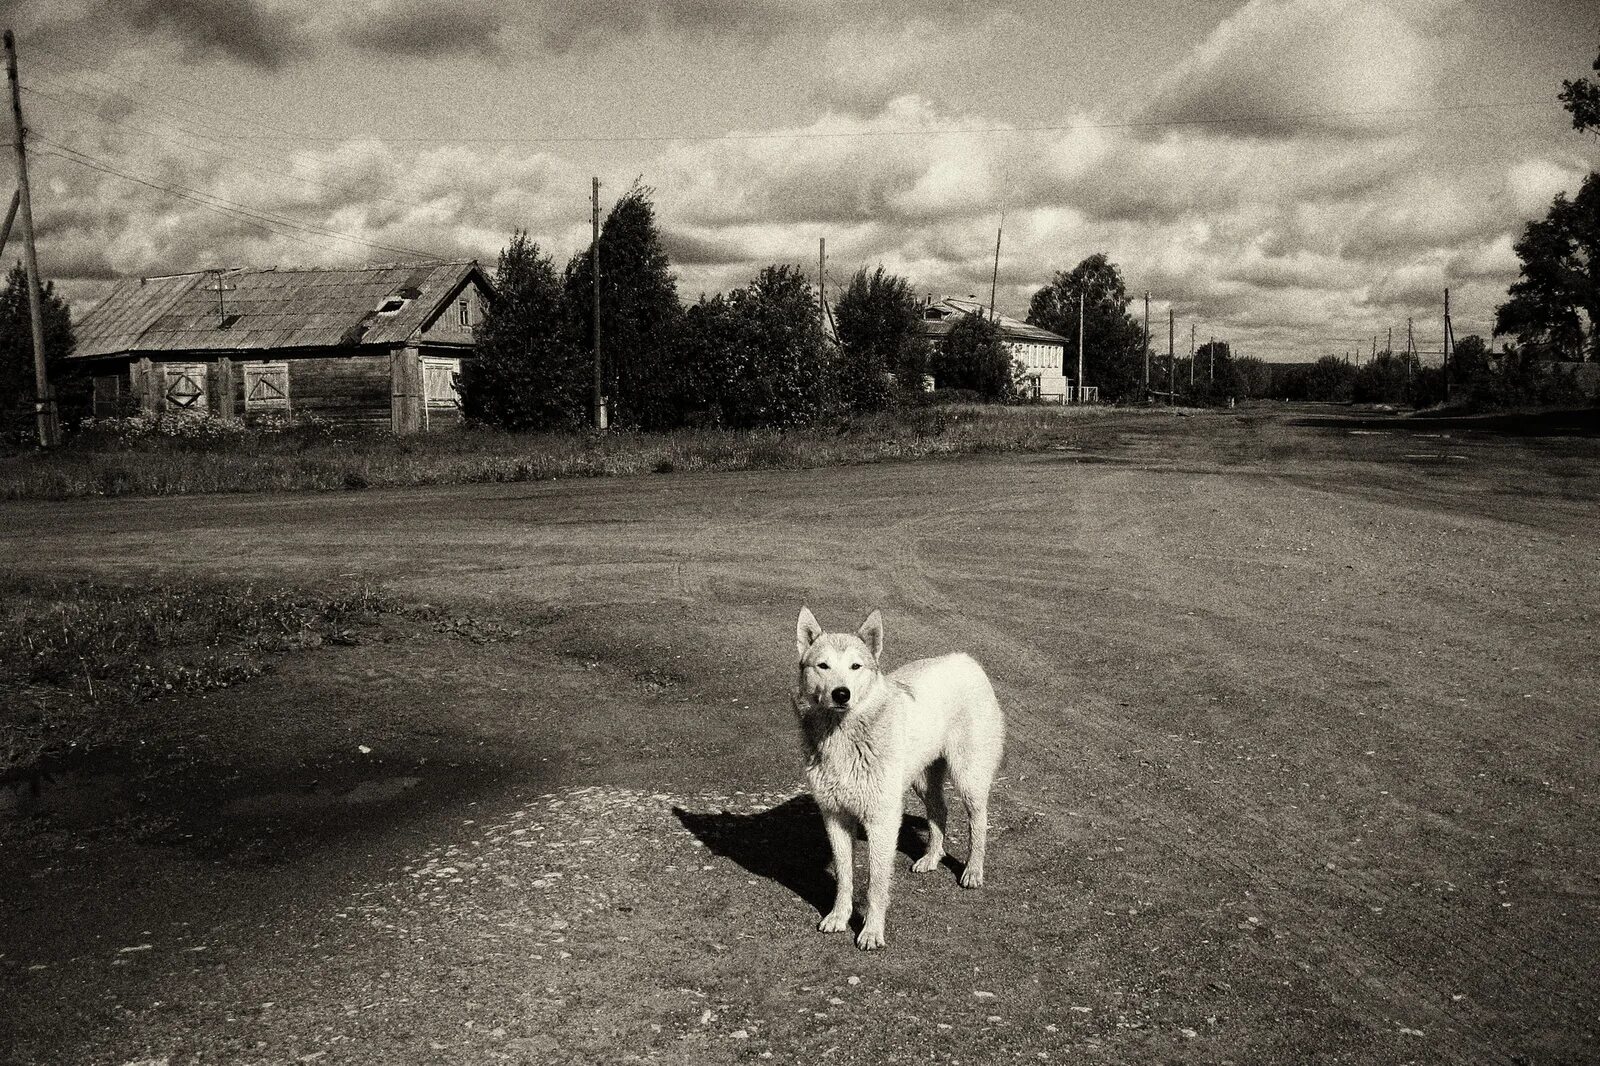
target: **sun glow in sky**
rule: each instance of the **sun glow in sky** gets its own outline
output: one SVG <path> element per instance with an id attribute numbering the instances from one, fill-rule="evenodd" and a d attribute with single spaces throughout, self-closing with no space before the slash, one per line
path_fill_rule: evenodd
<path id="1" fill-rule="evenodd" d="M 436 256 L 493 259 L 514 228 L 524 228 L 561 263 L 587 243 L 590 175 L 599 175 L 607 202 L 639 179 L 655 189 L 659 220 L 686 299 L 742 284 L 768 262 L 816 263 L 818 238 L 828 239 L 830 286 L 880 262 L 934 295 L 988 294 L 996 228 L 1005 217 L 997 302 L 1018 317 L 1052 273 L 1102 250 L 1121 267 L 1132 293 L 1151 292 L 1152 335 L 1172 308 L 1181 332 L 1230 339 L 1243 354 L 1290 360 L 1364 350 L 1414 317 L 1421 347 L 1437 349 L 1443 289 L 1450 286 L 1457 336 L 1486 332 L 1518 265 L 1511 245 L 1523 225 L 1596 166 L 1600 139 L 1576 133 L 1555 98 L 1562 78 L 1591 76 L 1600 30 L 1591 4 L 1548 0 L 1286 0 L 1045 3 L 776 0 L 590 0 L 544 5 L 504 0 L 393 0 L 352 6 L 289 0 L 55 0 L 0 7 L 18 37 L 42 268 L 83 313 L 115 278 L 224 266 L 342 264 Z"/>

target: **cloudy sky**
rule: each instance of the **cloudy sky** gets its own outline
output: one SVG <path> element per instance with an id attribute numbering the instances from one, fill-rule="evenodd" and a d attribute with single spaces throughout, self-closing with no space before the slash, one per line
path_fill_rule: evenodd
<path id="1" fill-rule="evenodd" d="M 1171 307 L 1186 347 L 1189 325 L 1267 359 L 1303 359 L 1351 351 L 1414 316 L 1422 348 L 1438 348 L 1441 290 L 1450 286 L 1458 336 L 1485 331 L 1518 266 L 1510 245 L 1524 223 L 1598 164 L 1600 139 L 1577 135 L 1555 99 L 1562 79 L 1588 75 L 1600 43 L 1600 19 L 1589 0 L 1146 0 L 830 3 L 825 0 L 378 0 L 354 5 L 305 0 L 38 0 L 0 5 L 19 42 L 42 267 L 82 313 L 115 278 L 220 266 L 345 264 L 436 256 L 493 259 L 514 227 L 526 228 L 561 264 L 588 240 L 590 176 L 600 176 L 605 204 L 639 178 L 651 187 L 685 299 L 741 284 L 768 262 L 816 263 L 818 237 L 828 239 L 830 285 L 880 262 L 934 295 L 989 294 L 996 229 L 1004 217 L 998 304 L 1018 316 L 1052 273 L 1101 250 L 1122 268 L 1131 293 L 1151 292 L 1152 334 L 1160 338 Z"/>

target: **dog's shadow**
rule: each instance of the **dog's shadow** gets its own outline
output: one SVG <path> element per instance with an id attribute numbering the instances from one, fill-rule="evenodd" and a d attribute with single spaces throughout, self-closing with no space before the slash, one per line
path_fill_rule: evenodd
<path id="1" fill-rule="evenodd" d="M 683 826 L 714 854 L 732 860 L 751 874 L 775 881 L 824 914 L 831 908 L 835 883 L 828 866 L 831 856 L 817 805 L 810 795 L 798 795 L 776 806 L 747 815 L 727 811 L 697 812 L 674 806 L 673 812 Z M 920 857 L 926 850 L 927 818 L 908 814 L 903 818 L 896 848 L 906 860 Z M 959 875 L 964 865 L 946 854 L 942 864 Z M 858 890 L 865 884 L 859 873 L 856 879 Z M 895 874 L 905 872 L 903 863 Z"/>

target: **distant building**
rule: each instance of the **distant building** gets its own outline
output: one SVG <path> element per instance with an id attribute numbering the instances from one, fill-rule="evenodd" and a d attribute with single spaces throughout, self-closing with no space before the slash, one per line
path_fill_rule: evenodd
<path id="1" fill-rule="evenodd" d="M 225 270 L 123 280 L 75 326 L 77 344 L 72 358 L 89 364 L 94 379 L 96 416 L 135 411 L 207 414 L 222 417 L 296 411 L 344 422 L 387 422 L 396 433 L 408 433 L 460 421 L 455 376 L 473 352 L 473 328 L 481 319 L 493 289 L 476 261 L 358 268 Z"/>
<path id="2" fill-rule="evenodd" d="M 1002 314 L 992 316 L 999 327 L 1002 339 L 1025 366 L 1033 397 L 1063 403 L 1068 399 L 1070 383 L 1062 374 L 1066 339 L 1052 332 Z M 960 317 L 975 314 L 991 318 L 987 305 L 975 300 L 947 298 L 937 301 L 928 301 L 922 308 L 921 334 L 932 343 L 940 345 Z"/>

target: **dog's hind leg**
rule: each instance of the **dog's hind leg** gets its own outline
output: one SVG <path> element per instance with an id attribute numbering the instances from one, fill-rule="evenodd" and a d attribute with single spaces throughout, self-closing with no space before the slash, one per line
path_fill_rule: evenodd
<path id="1" fill-rule="evenodd" d="M 846 931 L 853 911 L 853 860 L 855 825 L 848 815 L 841 812 L 823 810 L 822 815 L 825 829 L 833 859 L 832 865 L 836 883 L 835 900 L 831 911 L 822 918 L 818 927 L 820 931 L 831 933 Z"/>
<path id="2" fill-rule="evenodd" d="M 923 803 L 926 811 L 928 823 L 928 843 L 926 853 L 912 864 L 912 872 L 930 872 L 938 867 L 945 854 L 945 841 L 948 813 L 944 792 L 946 766 L 944 759 L 935 761 L 913 784 L 914 790 Z"/>
<path id="3" fill-rule="evenodd" d="M 968 812 L 970 849 L 968 860 L 960 878 L 961 886 L 968 888 L 977 888 L 983 885 L 988 825 L 987 803 L 991 781 L 989 775 L 963 775 L 958 767 L 952 767 L 952 780 L 956 790 Z M 977 776 L 979 780 L 972 780 L 971 776 Z"/>

